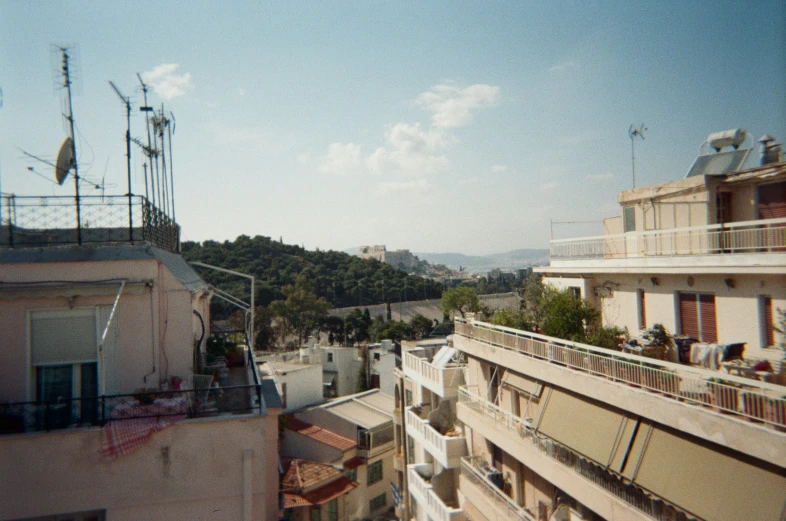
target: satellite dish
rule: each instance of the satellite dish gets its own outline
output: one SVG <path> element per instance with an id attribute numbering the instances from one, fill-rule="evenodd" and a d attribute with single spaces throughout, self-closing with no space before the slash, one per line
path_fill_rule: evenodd
<path id="1" fill-rule="evenodd" d="M 55 169 L 55 177 L 59 185 L 63 184 L 70 170 L 74 166 L 73 149 L 73 142 L 71 138 L 67 137 L 62 144 L 58 153 Z"/>

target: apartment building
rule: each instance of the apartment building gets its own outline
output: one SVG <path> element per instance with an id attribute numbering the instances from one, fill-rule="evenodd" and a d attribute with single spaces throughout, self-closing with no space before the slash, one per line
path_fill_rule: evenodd
<path id="1" fill-rule="evenodd" d="M 551 241 L 551 264 L 534 270 L 543 274 L 545 282 L 559 288 L 570 288 L 601 310 L 604 324 L 625 327 L 632 335 L 659 322 L 670 332 L 708 343 L 746 343 L 746 354 L 780 363 L 782 352 L 770 349 L 778 340 L 774 326 L 778 308 L 786 309 L 786 163 L 780 162 L 779 146 L 769 137 L 762 138 L 762 164 L 751 166 L 755 155 L 750 148 L 722 149 L 728 142 L 710 137 L 707 142 L 713 152 L 699 156 L 684 178 L 660 184 L 622 191 L 618 195 L 620 215 L 604 220 L 604 235 Z"/>
<path id="2" fill-rule="evenodd" d="M 464 365 L 457 361 L 458 353 L 444 338 L 417 342 L 403 342 L 402 347 L 402 365 L 397 370 L 395 427 L 396 451 L 394 462 L 397 473 L 397 487 L 401 492 L 401 501 L 397 508 L 397 514 L 401 519 L 459 521 L 464 519 L 458 493 L 458 475 L 461 458 L 467 454 L 467 440 L 463 428 L 456 420 L 456 408 L 459 386 L 464 383 Z"/>
<path id="3" fill-rule="evenodd" d="M 178 253 L 179 226 L 142 197 L 81 198 L 82 219 L 89 215 L 90 228 L 81 225 L 72 198 L 12 197 L 3 199 L 3 207 L 15 209 L 3 225 L 3 241 L 0 251 L 0 453 L 0 520 L 199 519 L 208 511 L 213 519 L 278 520 L 278 482 L 276 438 L 281 404 L 273 383 L 258 381 L 252 352 L 245 367 L 206 367 L 203 361 L 210 322 L 210 289 Z M 227 385 L 214 387 L 214 371 Z M 128 217 L 128 227 L 118 227 Z"/>

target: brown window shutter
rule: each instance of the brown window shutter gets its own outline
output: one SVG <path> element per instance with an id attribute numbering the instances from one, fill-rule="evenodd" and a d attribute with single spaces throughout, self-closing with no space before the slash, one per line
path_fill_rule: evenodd
<path id="1" fill-rule="evenodd" d="M 646 314 L 646 301 L 645 292 L 641 290 L 640 295 L 640 321 L 642 329 L 647 327 Z"/>
<path id="2" fill-rule="evenodd" d="M 708 294 L 701 294 L 699 297 L 702 342 L 717 343 L 717 326 L 715 302 L 715 296 Z"/>
<path id="3" fill-rule="evenodd" d="M 765 337 L 767 346 L 775 346 L 774 330 L 773 311 L 772 299 L 769 297 L 764 297 L 764 310 L 765 332 Z"/>
<path id="4" fill-rule="evenodd" d="M 698 317 L 697 294 L 680 293 L 679 296 L 681 327 L 681 335 L 690 337 L 700 340 Z"/>

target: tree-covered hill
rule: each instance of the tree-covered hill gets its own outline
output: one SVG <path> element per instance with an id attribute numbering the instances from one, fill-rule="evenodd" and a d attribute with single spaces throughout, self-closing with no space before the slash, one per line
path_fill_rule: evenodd
<path id="1" fill-rule="evenodd" d="M 428 298 L 440 298 L 442 286 L 437 282 L 408 274 L 401 270 L 375 260 L 366 260 L 337 251 L 309 251 L 299 246 L 289 245 L 260 236 L 250 237 L 242 235 L 231 241 L 183 242 L 182 255 L 189 261 L 197 261 L 253 275 L 256 279 L 256 304 L 266 306 L 272 301 L 285 299 L 282 289 L 285 285 L 294 284 L 298 276 L 305 277 L 315 289 L 317 296 L 325 297 L 334 307 L 360 306 Z M 198 268 L 199 273 L 205 280 L 219 288 L 238 296 L 243 295 L 248 299 L 248 281 L 229 274 Z M 219 305 L 214 311 L 216 318 L 224 318 L 231 310 Z"/>

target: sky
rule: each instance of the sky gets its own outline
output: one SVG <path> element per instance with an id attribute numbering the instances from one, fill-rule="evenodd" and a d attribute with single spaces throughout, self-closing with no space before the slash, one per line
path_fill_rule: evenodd
<path id="1" fill-rule="evenodd" d="M 754 140 L 767 133 L 786 140 L 786 8 L 782 1 L 446 2 L 265 2 L 195 1 L 57 2 L 0 0 L 0 191 L 20 195 L 73 195 L 73 183 L 52 184 L 53 168 L 23 155 L 22 150 L 53 161 L 67 132 L 62 113 L 64 90 L 57 87 L 58 46 L 70 46 L 74 61 L 74 105 L 80 173 L 110 194 L 126 194 L 125 108 L 107 82 L 111 79 L 133 103 L 132 135 L 147 142 L 138 72 L 151 88 L 149 103 L 174 115 L 173 155 L 175 210 L 184 240 L 232 240 L 240 234 L 269 236 L 309 248 L 342 250 L 371 243 L 420 252 L 498 253 L 521 248 L 547 248 L 551 234 L 600 234 L 599 219 L 620 214 L 615 194 L 632 186 L 630 125 L 645 126 L 644 139 L 635 141 L 637 187 L 684 177 L 709 133 L 743 127 Z M 144 156 L 136 146 L 132 152 L 132 193 L 144 194 Z M 84 184 L 83 193 L 99 195 L 102 191 Z M 583 226 L 551 223 L 589 222 Z"/>

